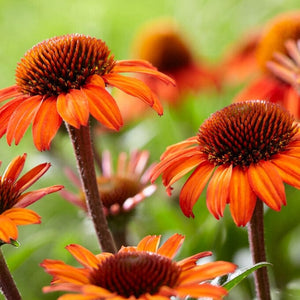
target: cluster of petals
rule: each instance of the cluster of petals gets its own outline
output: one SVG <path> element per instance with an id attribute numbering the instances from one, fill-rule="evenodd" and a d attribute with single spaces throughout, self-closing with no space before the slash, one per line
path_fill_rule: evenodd
<path id="1" fill-rule="evenodd" d="M 129 158 L 126 152 L 120 152 L 118 156 L 116 168 L 113 167 L 111 153 L 108 151 L 103 151 L 101 156 L 102 158 L 100 167 L 102 172 L 101 175 L 97 176 L 98 187 L 103 206 L 104 211 L 107 216 L 111 216 L 130 211 L 139 203 L 154 193 L 156 189 L 155 185 L 149 183 L 150 178 L 150 174 L 155 164 L 147 165 L 149 158 L 149 152 L 145 150 L 141 151 L 135 150 L 130 153 Z M 87 211 L 86 201 L 85 200 L 82 193 L 75 194 L 67 190 L 62 190 L 61 195 L 68 201 L 86 211 Z M 66 168 L 66 173 L 70 180 L 81 190 L 81 184 L 79 178 L 70 170 Z M 105 199 L 109 197 L 107 201 Z"/>
<path id="2" fill-rule="evenodd" d="M 20 178 L 18 178 L 23 169 L 26 158 L 26 153 L 13 159 L 7 167 L 0 179 L 0 241 L 6 243 L 11 243 L 12 240 L 17 240 L 18 236 L 18 232 L 17 225 L 37 224 L 40 223 L 40 217 L 35 211 L 25 208 L 48 194 L 61 190 L 64 186 L 58 185 L 52 186 L 24 193 L 24 191 L 30 187 L 49 169 L 50 165 L 49 163 L 45 163 L 38 165 L 26 173 Z"/>
<path id="3" fill-rule="evenodd" d="M 137 79 L 121 75 L 120 73 L 134 72 L 142 73 L 168 84 L 175 84 L 174 80 L 160 72 L 147 61 L 139 60 L 112 61 L 110 67 L 101 74 L 93 72 L 84 80 L 81 86 L 53 94 L 47 94 L 47 85 L 42 87 L 41 92 L 28 92 L 18 83 L 10 87 L 0 90 L 0 102 L 12 99 L 0 108 L 0 136 L 5 135 L 10 146 L 15 139 L 15 144 L 19 143 L 28 127 L 31 123 L 34 143 L 39 151 L 48 150 L 52 141 L 63 121 L 76 128 L 87 125 L 90 114 L 102 124 L 112 130 L 119 130 L 123 124 L 121 113 L 115 100 L 107 90 L 106 87 L 115 87 L 130 95 L 140 99 L 155 110 L 159 115 L 163 115 L 163 107 L 154 92 L 143 82 Z M 46 73 L 52 69 L 58 71 L 47 75 L 50 78 L 43 79 L 46 83 L 51 80 L 58 82 L 66 80 L 65 78 L 52 78 L 61 75 L 67 67 L 72 69 L 69 72 L 82 68 L 82 73 L 86 72 L 80 62 L 85 60 L 85 52 L 74 62 L 68 57 L 69 53 L 59 53 L 63 43 L 70 45 L 81 43 L 87 55 L 91 55 L 88 48 L 90 41 L 95 39 L 83 35 L 71 34 L 64 36 L 58 37 L 41 42 L 28 51 L 19 65 L 25 65 L 23 73 L 29 73 L 33 70 L 25 70 L 35 63 L 38 69 L 34 71 L 37 75 Z M 97 40 L 100 45 L 109 55 L 109 51 L 103 41 Z M 56 89 L 55 83 L 51 87 L 52 91 Z M 65 66 L 65 62 L 70 60 L 69 66 Z M 49 58 L 50 52 L 55 54 Z M 70 73 L 64 75 L 67 79 Z M 61 47 L 57 50 L 57 43 Z M 62 64 L 57 67 L 57 62 Z M 60 72 L 57 68 L 63 68 Z"/>
<path id="4" fill-rule="evenodd" d="M 151 235 L 147 236 L 140 241 L 136 247 L 130 246 L 121 248 L 117 254 L 105 253 L 95 255 L 85 248 L 75 243 L 65 247 L 82 266 L 81 268 L 76 268 L 58 260 L 45 259 L 40 265 L 53 277 L 51 285 L 43 288 L 44 292 L 62 291 L 71 292 L 58 298 L 60 300 L 64 300 L 79 299 L 83 300 L 110 299 L 131 299 L 156 300 L 169 299 L 173 296 L 178 297 L 182 299 L 188 296 L 196 298 L 202 297 L 206 297 L 214 299 L 220 299 L 227 294 L 227 290 L 220 286 L 213 285 L 208 281 L 220 276 L 234 272 L 236 268 L 234 264 L 222 261 L 211 262 L 198 265 L 197 262 L 200 258 L 208 256 L 212 254 L 211 252 L 202 252 L 177 262 L 172 260 L 180 248 L 185 237 L 179 234 L 173 234 L 163 245 L 159 246 L 161 236 Z M 111 274 L 116 280 L 116 284 L 122 291 L 122 287 L 133 285 L 132 293 L 136 290 L 140 291 L 138 296 L 130 295 L 126 297 L 122 294 L 94 284 L 92 279 L 94 273 L 100 273 L 104 267 L 107 260 L 113 256 L 134 257 L 134 259 L 127 261 L 128 270 L 130 262 L 136 262 L 138 257 L 145 257 L 145 253 L 149 254 L 157 267 L 166 263 L 167 262 L 166 266 L 173 265 L 178 273 L 177 279 L 170 286 L 159 283 L 168 272 L 165 268 L 163 274 L 159 274 L 161 279 L 157 280 L 158 275 L 153 267 L 149 269 L 146 273 L 143 269 L 143 264 L 134 264 L 136 272 L 143 277 L 142 282 L 139 287 L 123 270 L 115 269 L 115 274 Z M 152 279 L 157 283 L 154 293 L 143 293 L 143 286 L 152 284 Z M 159 267 L 166 268 L 164 265 Z M 118 274 L 118 270 L 122 275 Z"/>

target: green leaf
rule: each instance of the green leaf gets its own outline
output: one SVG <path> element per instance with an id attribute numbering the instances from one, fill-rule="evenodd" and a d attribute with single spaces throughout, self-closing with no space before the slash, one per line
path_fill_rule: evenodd
<path id="1" fill-rule="evenodd" d="M 271 266 L 273 265 L 267 262 L 260 262 L 262 263 L 258 263 L 249 268 L 248 268 L 237 276 L 230 280 L 224 283 L 222 286 L 229 291 L 238 284 L 245 278 L 256 270 L 262 267 Z"/>

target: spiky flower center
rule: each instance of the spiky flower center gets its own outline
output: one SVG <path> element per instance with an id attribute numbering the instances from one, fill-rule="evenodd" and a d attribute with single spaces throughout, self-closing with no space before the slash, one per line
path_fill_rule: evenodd
<path id="1" fill-rule="evenodd" d="M 71 34 L 48 39 L 36 45 L 25 53 L 24 57 L 20 61 L 16 70 L 16 83 L 24 94 L 49 96 L 56 96 L 62 93 L 66 93 L 71 89 L 79 89 L 86 81 L 88 77 L 94 74 L 103 75 L 109 72 L 114 65 L 114 61 L 107 46 L 102 40 L 78 34 Z"/>
<path id="2" fill-rule="evenodd" d="M 137 180 L 133 178 L 124 177 L 118 176 L 113 176 L 111 177 L 98 177 L 97 180 L 98 184 L 98 188 L 100 195 L 101 200 L 106 208 L 110 208 L 113 204 L 119 204 L 121 207 L 127 199 L 136 195 L 140 192 L 142 188 L 142 184 Z"/>
<path id="3" fill-rule="evenodd" d="M 293 119 L 290 114 L 279 106 L 270 102 L 258 101 L 245 101 L 247 102 L 235 103 L 215 113 L 208 119 L 203 124 L 199 129 L 198 137 L 200 150 L 208 155 L 208 160 L 216 165 L 220 165 L 224 164 L 244 167 L 262 160 L 268 160 L 274 155 L 285 150 L 288 146 L 297 129 Z"/>
<path id="4" fill-rule="evenodd" d="M 16 190 L 15 185 L 9 180 L 4 180 L 4 181 L 0 181 L 0 214 L 7 210 L 11 208 L 15 205 L 17 201 L 16 201 L 20 195 L 19 190 Z M 1 176 L 0 179 L 1 180 Z"/>
<path id="5" fill-rule="evenodd" d="M 268 72 L 266 65 L 267 62 L 272 60 L 274 53 L 278 52 L 286 55 L 288 54 L 284 43 L 288 40 L 296 40 L 300 39 L 300 11 L 283 14 L 274 19 L 269 25 L 266 30 L 259 44 L 257 51 L 257 58 L 261 69 Z"/>
<path id="6" fill-rule="evenodd" d="M 141 252 L 120 252 L 107 258 L 91 275 L 91 283 L 95 285 L 99 286 L 126 298 L 133 296 L 137 298 L 147 293 L 153 295 L 157 293 L 162 286 L 175 287 L 182 269 L 179 266 L 169 258 L 153 253 L 139 251 Z"/>

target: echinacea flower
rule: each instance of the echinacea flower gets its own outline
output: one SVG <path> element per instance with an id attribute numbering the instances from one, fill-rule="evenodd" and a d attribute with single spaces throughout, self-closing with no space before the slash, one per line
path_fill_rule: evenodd
<path id="1" fill-rule="evenodd" d="M 149 157 L 149 151 L 139 151 L 135 150 L 130 153 L 129 159 L 127 159 L 127 155 L 125 152 L 121 152 L 118 157 L 117 165 L 114 172 L 110 151 L 103 151 L 101 164 L 102 174 L 97 177 L 98 189 L 104 210 L 107 216 L 112 216 L 125 213 L 130 211 L 139 203 L 154 192 L 157 186 L 148 183 L 150 179 L 150 173 L 154 165 L 151 165 L 145 170 Z M 77 195 L 65 190 L 61 191 L 61 193 L 66 200 L 86 211 L 87 211 L 86 203 L 83 192 L 81 192 Z M 78 188 L 81 189 L 81 185 L 79 180 L 72 172 L 68 172 L 69 177 Z"/>
<path id="2" fill-rule="evenodd" d="M 53 277 L 51 285 L 43 288 L 43 292 L 61 291 L 74 292 L 63 295 L 57 299 L 62 300 L 69 300 L 80 299 L 84 300 L 109 299 L 120 300 L 124 299 L 163 300 L 175 296 L 182 299 L 188 296 L 196 298 L 201 297 L 207 297 L 220 300 L 228 292 L 222 287 L 210 284 L 209 280 L 235 271 L 236 267 L 233 263 L 221 261 L 211 262 L 200 265 L 195 264 L 201 258 L 211 255 L 211 252 L 202 252 L 177 262 L 172 260 L 183 243 L 184 236 L 175 233 L 158 249 L 161 236 L 147 236 L 140 241 L 137 247 L 122 247 L 116 254 L 104 253 L 95 255 L 80 245 L 72 244 L 66 247 L 67 249 L 82 266 L 82 268 L 76 268 L 58 260 L 45 259 L 40 265 Z"/>
<path id="3" fill-rule="evenodd" d="M 61 190 L 64 186 L 57 185 L 23 193 L 26 190 L 40 178 L 50 167 L 50 163 L 44 163 L 35 167 L 26 173 L 20 178 L 18 178 L 23 169 L 26 158 L 26 153 L 13 159 L 7 167 L 2 176 L 0 176 L 0 243 L 10 243 L 18 238 L 18 231 L 17 226 L 21 225 L 34 224 L 40 223 L 40 216 L 33 211 L 25 208 L 48 194 Z"/>
<path id="4" fill-rule="evenodd" d="M 278 76 L 278 73 L 272 71 L 269 67 L 269 62 L 277 59 L 282 56 L 289 55 L 289 51 L 286 46 L 287 42 L 290 41 L 296 42 L 300 37 L 300 11 L 295 11 L 291 12 L 285 13 L 276 17 L 267 24 L 257 48 L 256 54 L 257 58 L 257 63 L 261 70 L 261 76 L 252 82 L 235 97 L 234 102 L 245 101 L 249 99 L 261 99 L 280 104 L 291 112 L 298 121 L 300 118 L 300 107 L 299 103 L 300 99 L 298 94 L 293 85 L 288 81 L 283 80 L 281 76 Z"/>
<path id="5" fill-rule="evenodd" d="M 226 204 L 230 204 L 230 210 L 235 223 L 239 226 L 245 226 L 251 218 L 258 198 L 275 211 L 279 211 L 286 202 L 284 182 L 300 189 L 300 137 L 299 126 L 288 112 L 276 104 L 264 101 L 254 100 L 232 104 L 213 114 L 200 126 L 198 135 L 177 144 L 169 146 L 161 158 L 161 162 L 155 167 L 151 176 L 152 182 L 162 173 L 162 179 L 168 193 L 171 194 L 171 186 L 184 175 L 196 168 L 185 183 L 180 194 L 180 203 L 183 213 L 188 217 L 194 217 L 192 210 L 208 181 L 206 200 L 207 206 L 211 214 L 218 219 L 223 216 Z"/>
<path id="6" fill-rule="evenodd" d="M 162 101 L 167 102 L 171 105 L 175 105 L 180 103 L 186 93 L 193 92 L 197 92 L 207 89 L 220 89 L 220 79 L 216 70 L 202 59 L 197 57 L 182 31 L 173 19 L 169 18 L 160 18 L 147 23 L 141 27 L 133 41 L 132 52 L 132 56 L 148 61 L 160 71 L 173 78 L 176 82 L 176 86 L 166 85 L 152 78 L 144 76 L 144 74 L 138 74 L 138 78 L 144 81 L 158 96 Z M 136 114 L 136 105 L 129 98 L 127 94 L 117 92 L 115 97 L 117 101 L 123 116 L 128 120 L 135 119 L 145 112 L 146 106 L 142 103 L 138 103 L 138 111 Z"/>
<path id="7" fill-rule="evenodd" d="M 105 88 L 108 87 L 116 87 L 129 94 L 139 98 L 153 108 L 160 115 L 164 112 L 157 97 L 146 84 L 135 78 L 126 77 L 119 74 L 126 72 L 144 73 L 167 84 L 175 84 L 172 79 L 156 70 L 150 63 L 142 60 L 131 60 L 115 61 L 108 48 L 102 40 L 79 34 L 70 34 L 48 39 L 36 45 L 25 53 L 18 65 L 16 71 L 16 85 L 0 90 L 0 101 L 14 98 L 0 108 L 0 136 L 5 135 L 10 146 L 15 139 L 15 144 L 18 144 L 31 123 L 33 138 L 36 148 L 41 151 L 49 148 L 52 141 L 63 120 L 70 125 L 76 128 L 87 125 L 90 114 L 101 123 L 110 129 L 119 130 L 123 123 L 119 109 L 114 99 Z"/>

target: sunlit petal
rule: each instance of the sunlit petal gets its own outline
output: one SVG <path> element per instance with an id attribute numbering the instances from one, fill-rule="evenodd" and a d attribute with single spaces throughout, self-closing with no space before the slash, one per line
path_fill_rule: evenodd
<path id="1" fill-rule="evenodd" d="M 145 237 L 144 237 L 139 243 L 137 246 L 137 250 L 139 251 L 143 251 L 156 252 L 160 241 L 161 236 L 159 235 L 150 235 Z"/>
<path id="2" fill-rule="evenodd" d="M 41 223 L 41 218 L 38 214 L 31 210 L 22 208 L 12 208 L 2 213 L 2 216 L 5 216 L 12 220 L 16 225 L 38 224 Z"/>
<path id="3" fill-rule="evenodd" d="M 168 258 L 173 259 L 181 247 L 184 241 L 184 236 L 179 234 L 175 234 L 169 238 L 158 250 L 157 253 Z"/>
<path id="4" fill-rule="evenodd" d="M 98 260 L 90 251 L 83 247 L 79 245 L 75 244 L 70 244 L 72 245 L 68 245 L 66 248 L 74 257 L 79 263 L 88 268 L 97 268 L 98 264 Z"/>
<path id="5" fill-rule="evenodd" d="M 6 243 L 10 243 L 10 239 L 17 240 L 18 236 L 18 230 L 16 224 L 8 217 L 2 214 L 1 216 L 0 214 L 0 240 L 1 240 Z"/>

